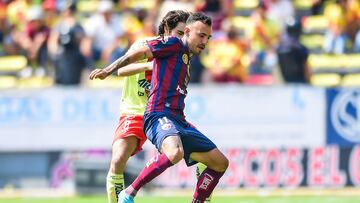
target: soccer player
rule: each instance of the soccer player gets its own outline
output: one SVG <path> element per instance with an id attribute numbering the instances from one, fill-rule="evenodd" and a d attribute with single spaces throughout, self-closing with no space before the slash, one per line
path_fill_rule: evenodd
<path id="1" fill-rule="evenodd" d="M 154 58 L 154 63 L 152 81 L 152 86 L 144 117 L 144 126 L 147 137 L 157 148 L 161 153 L 150 160 L 130 187 L 120 193 L 119 202 L 128 203 L 132 202 L 138 190 L 144 185 L 162 173 L 169 167 L 177 163 L 183 158 L 188 166 L 190 166 L 198 162 L 204 163 L 207 167 L 200 175 L 193 198 L 193 203 L 202 203 L 209 196 L 228 167 L 228 160 L 220 151 L 213 142 L 185 120 L 184 109 L 184 100 L 187 93 L 187 85 L 189 81 L 189 59 L 192 54 L 200 54 L 211 36 L 211 19 L 200 13 L 195 13 L 190 16 L 186 23 L 185 34 L 182 39 L 175 37 L 158 38 L 158 39 L 147 41 L 148 47 L 143 47 L 127 54 L 116 61 L 104 69 L 96 69 L 90 75 L 90 79 L 97 78 L 103 79 L 118 69 L 129 64 L 144 58 Z"/>
<path id="2" fill-rule="evenodd" d="M 150 90 L 149 76 L 151 77 L 152 62 L 144 63 L 131 64 L 118 71 L 119 76 L 130 76 L 125 78 L 125 82 L 122 95 L 121 115 L 119 121 L 115 134 L 112 147 L 112 157 L 109 171 L 107 177 L 107 187 L 108 203 L 117 203 L 118 194 L 124 189 L 124 177 L 123 175 L 126 163 L 130 156 L 135 154 L 140 151 L 146 139 L 142 126 L 143 114 L 145 110 L 146 102 L 148 98 L 146 92 Z M 167 13 L 160 24 L 158 30 L 158 35 L 171 35 L 181 37 L 183 36 L 185 24 L 190 13 L 179 10 L 175 10 Z M 130 51 L 146 45 L 146 39 L 136 41 L 131 47 L 129 51 Z"/>

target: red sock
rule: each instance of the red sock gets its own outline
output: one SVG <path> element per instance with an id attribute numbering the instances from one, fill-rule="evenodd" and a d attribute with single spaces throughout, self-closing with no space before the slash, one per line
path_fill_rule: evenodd
<path id="1" fill-rule="evenodd" d="M 213 191 L 215 187 L 218 183 L 220 178 L 221 178 L 224 173 L 225 172 L 217 172 L 209 168 L 206 168 L 200 176 L 197 183 L 196 189 L 194 194 L 192 203 L 203 203 L 206 199 L 206 198 L 210 196 L 210 195 Z"/>
<path id="2" fill-rule="evenodd" d="M 173 165 L 170 161 L 165 154 L 159 154 L 151 159 L 140 173 L 135 180 L 131 185 L 126 191 L 129 195 L 135 196 L 137 192 L 144 185 L 152 180 L 163 172 L 169 167 Z"/>

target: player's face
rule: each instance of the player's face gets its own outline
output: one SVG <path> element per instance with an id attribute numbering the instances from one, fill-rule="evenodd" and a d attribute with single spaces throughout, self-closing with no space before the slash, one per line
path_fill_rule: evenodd
<path id="1" fill-rule="evenodd" d="M 191 52 L 192 53 L 198 55 L 204 50 L 208 42 L 211 37 L 212 30 L 211 26 L 209 26 L 199 21 L 196 21 L 188 26 L 187 35 L 187 43 Z"/>
<path id="2" fill-rule="evenodd" d="M 168 35 L 175 36 L 180 38 L 183 37 L 184 33 L 185 25 L 185 23 L 181 22 L 179 22 L 176 27 L 172 30 L 171 31 L 169 34 L 167 31 L 166 35 Z"/>

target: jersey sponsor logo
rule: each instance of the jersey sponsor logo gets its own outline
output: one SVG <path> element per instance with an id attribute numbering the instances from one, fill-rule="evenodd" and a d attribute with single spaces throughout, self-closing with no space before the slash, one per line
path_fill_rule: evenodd
<path id="1" fill-rule="evenodd" d="M 138 85 L 142 88 L 144 88 L 147 95 L 149 95 L 149 93 L 151 89 L 151 83 L 149 82 L 145 79 L 142 79 L 138 81 Z M 138 90 L 138 95 L 140 96 L 144 96 L 144 93 L 139 91 Z"/>
<path id="2" fill-rule="evenodd" d="M 176 89 L 180 94 L 187 95 L 186 90 L 181 88 L 179 85 L 178 85 Z"/>
<path id="3" fill-rule="evenodd" d="M 356 142 L 360 142 L 360 90 L 351 90 L 349 91 L 342 91 L 335 99 L 331 109 L 331 121 L 333 125 L 335 130 L 337 131 L 340 136 L 349 141 Z"/>
<path id="4" fill-rule="evenodd" d="M 117 183 L 113 184 L 115 185 L 115 191 L 117 200 L 118 202 L 118 198 L 120 193 L 124 188 L 124 185 L 121 183 Z"/>

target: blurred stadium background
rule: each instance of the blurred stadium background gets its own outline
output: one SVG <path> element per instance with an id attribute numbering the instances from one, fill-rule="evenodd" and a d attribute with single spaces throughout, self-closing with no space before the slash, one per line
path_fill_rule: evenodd
<path id="1" fill-rule="evenodd" d="M 359 202 L 360 192 L 360 1 L 352 0 L 129 0 L 99 1 L 95 0 L 0 0 L 0 202 L 105 202 L 105 179 L 111 155 L 111 142 L 119 114 L 122 78 L 114 76 L 104 81 L 89 81 L 86 77 L 92 68 L 106 65 L 123 54 L 136 39 L 155 35 L 157 22 L 165 13 L 173 8 L 204 12 L 213 17 L 214 33 L 206 51 L 200 57 L 194 57 L 191 66 L 191 79 L 186 107 L 187 119 L 215 141 L 230 159 L 230 166 L 215 193 L 214 202 L 224 203 L 253 202 L 321 202 Z M 188 168 L 182 163 L 169 170 L 147 186 L 140 197 L 139 202 L 189 202 L 195 182 L 194 168 Z M 157 151 L 147 142 L 143 152 L 129 160 L 126 172 L 126 183 L 131 182 L 148 159 Z"/>

